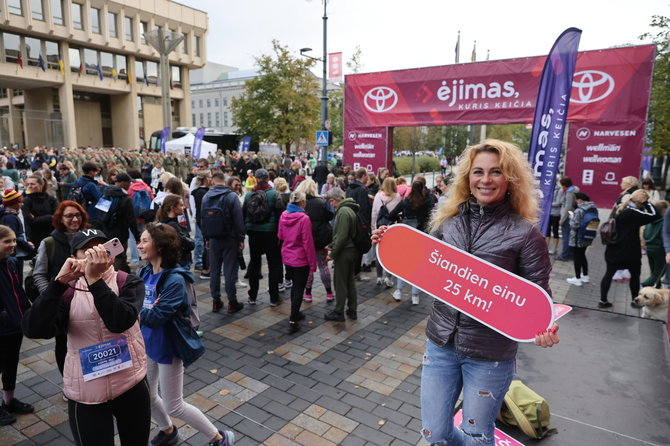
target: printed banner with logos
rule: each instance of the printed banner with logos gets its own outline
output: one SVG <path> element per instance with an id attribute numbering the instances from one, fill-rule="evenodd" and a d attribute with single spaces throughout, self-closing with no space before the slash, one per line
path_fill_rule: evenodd
<path id="1" fill-rule="evenodd" d="M 620 185 L 622 177 L 629 176 L 639 177 L 645 131 L 645 122 L 636 123 L 624 122 L 615 123 L 602 122 L 600 123 L 574 123 L 569 126 L 568 147 L 565 173 L 581 191 L 587 194 L 592 201 L 599 207 L 610 208 L 621 191 Z"/>
<path id="2" fill-rule="evenodd" d="M 333 81 L 342 81 L 343 77 L 342 64 L 342 52 L 338 52 L 336 53 L 329 53 L 328 58 L 328 78 Z"/>
<path id="3" fill-rule="evenodd" d="M 387 167 L 387 163 L 389 163 L 393 155 L 389 153 L 390 147 L 387 127 L 370 127 L 369 128 L 353 129 L 347 131 L 345 135 L 344 144 L 344 157 L 343 162 L 350 165 L 354 170 L 364 166 L 370 172 L 377 173 L 378 169 L 382 167 Z"/>
<path id="4" fill-rule="evenodd" d="M 546 56 L 524 58 L 351 75 L 346 76 L 345 91 L 345 135 L 351 129 L 383 126 L 388 127 L 426 125 L 493 124 L 532 122 L 540 80 Z M 572 88 L 568 122 L 597 122 L 644 121 L 646 117 L 655 49 L 654 45 L 643 45 L 578 53 Z"/>

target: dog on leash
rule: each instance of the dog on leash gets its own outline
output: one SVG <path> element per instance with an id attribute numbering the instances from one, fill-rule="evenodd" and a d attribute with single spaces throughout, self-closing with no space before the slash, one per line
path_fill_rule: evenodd
<path id="1" fill-rule="evenodd" d="M 666 289 L 657 289 L 653 287 L 643 287 L 640 291 L 638 296 L 634 298 L 635 303 L 642 306 L 641 317 L 662 320 L 667 323 L 668 319 L 668 306 L 670 298 L 670 290 Z"/>

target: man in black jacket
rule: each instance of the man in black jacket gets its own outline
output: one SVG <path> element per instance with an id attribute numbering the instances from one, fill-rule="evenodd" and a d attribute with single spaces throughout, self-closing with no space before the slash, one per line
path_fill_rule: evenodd
<path id="1" fill-rule="evenodd" d="M 317 192 L 320 192 L 327 179 L 328 174 L 330 173 L 326 162 L 322 162 L 320 161 L 314 170 L 313 177 L 314 181 L 317 183 L 318 187 Z"/>
<path id="2" fill-rule="evenodd" d="M 137 240 L 141 239 L 134 210 L 133 201 L 128 194 L 127 190 L 130 186 L 131 180 L 130 176 L 123 172 L 116 175 L 116 185 L 108 186 L 104 192 L 103 197 L 111 202 L 107 212 L 99 212 L 99 221 L 105 234 L 111 239 L 117 237 L 123 246 L 124 251 L 116 257 L 114 263 L 115 269 L 130 272 L 128 264 L 126 251 L 128 246 L 129 230 Z"/>
<path id="3" fill-rule="evenodd" d="M 371 220 L 372 206 L 371 201 L 372 199 L 369 195 L 369 191 L 365 185 L 369 180 L 367 169 L 363 167 L 361 167 L 354 172 L 354 181 L 350 182 L 346 191 L 346 198 L 352 198 L 359 206 L 358 214 L 370 225 Z M 355 276 L 360 280 L 361 265 L 364 253 L 359 253 L 355 266 Z M 367 267 L 367 271 L 371 271 L 369 265 Z"/>

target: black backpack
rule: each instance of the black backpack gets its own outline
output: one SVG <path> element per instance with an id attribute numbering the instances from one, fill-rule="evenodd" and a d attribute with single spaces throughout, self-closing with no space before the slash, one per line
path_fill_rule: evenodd
<path id="1" fill-rule="evenodd" d="M 272 211 L 269 204 L 266 192 L 262 190 L 254 190 L 244 202 L 245 214 L 251 223 L 260 224 L 265 223 L 270 219 Z"/>
<path id="2" fill-rule="evenodd" d="M 354 243 L 356 248 L 359 252 L 364 253 L 368 252 L 371 248 L 372 244 L 371 239 L 371 230 L 370 223 L 362 216 L 360 212 L 356 212 L 356 233 L 354 239 Z"/>
<path id="3" fill-rule="evenodd" d="M 73 186 L 68 193 L 67 200 L 73 201 L 79 204 L 86 209 L 89 203 L 84 196 L 82 186 L 78 185 L 79 186 Z"/>
<path id="4" fill-rule="evenodd" d="M 207 194 L 203 198 L 201 208 L 201 230 L 204 238 L 211 239 L 223 238 L 230 233 L 230 229 L 229 216 L 226 215 L 223 208 L 225 199 L 231 192 L 229 189 L 217 198 Z"/>

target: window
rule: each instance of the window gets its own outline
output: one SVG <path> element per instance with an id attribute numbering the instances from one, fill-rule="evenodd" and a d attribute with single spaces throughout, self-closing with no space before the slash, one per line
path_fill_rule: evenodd
<path id="1" fill-rule="evenodd" d="M 112 77 L 112 69 L 114 69 L 114 54 L 107 52 L 100 52 L 100 64 L 103 76 L 108 77 Z"/>
<path id="2" fill-rule="evenodd" d="M 81 65 L 81 56 L 80 49 L 71 47 L 68 50 L 70 65 L 70 70 L 73 72 L 78 72 Z"/>
<path id="3" fill-rule="evenodd" d="M 228 102 L 227 97 L 224 97 L 223 100 L 223 106 L 227 106 L 228 104 Z"/>
<path id="4" fill-rule="evenodd" d="M 217 128 L 220 127 L 220 114 L 221 113 L 217 112 L 215 114 L 215 125 Z"/>
<path id="5" fill-rule="evenodd" d="M 212 127 L 211 114 L 211 112 L 208 112 L 207 115 L 207 127 Z"/>
<path id="6" fill-rule="evenodd" d="M 181 86 L 180 67 L 176 66 L 171 66 L 171 81 L 173 86 Z"/>
<path id="7" fill-rule="evenodd" d="M 195 100 L 191 100 L 191 104 L 192 108 L 195 108 Z"/>
<path id="8" fill-rule="evenodd" d="M 53 69 L 60 70 L 58 63 L 59 59 L 60 59 L 59 46 L 57 42 L 49 41 L 45 41 L 46 57 L 46 61 L 48 68 Z"/>
<path id="9" fill-rule="evenodd" d="M 157 85 L 158 79 L 158 65 L 156 62 L 150 61 L 146 61 L 146 73 L 149 84 L 152 84 Z"/>
<path id="10" fill-rule="evenodd" d="M 116 38 L 118 37 L 117 30 L 117 14 L 109 12 L 108 13 L 107 17 L 108 33 L 109 37 Z"/>
<path id="11" fill-rule="evenodd" d="M 131 41 L 131 43 L 134 39 L 133 26 L 133 19 L 130 17 L 125 16 L 124 19 L 124 28 L 125 40 L 127 41 Z"/>
<path id="12" fill-rule="evenodd" d="M 192 117 L 192 124 L 190 125 L 195 126 L 196 120 L 196 116 L 193 112 Z"/>
<path id="13" fill-rule="evenodd" d="M 224 127 L 228 127 L 228 112 L 224 112 Z"/>
<path id="14" fill-rule="evenodd" d="M 199 125 L 202 126 L 204 125 L 204 115 L 205 114 L 201 113 L 199 115 L 200 120 L 199 121 Z"/>
<path id="15" fill-rule="evenodd" d="M 140 60 L 136 60 L 135 63 L 135 72 L 136 80 L 142 82 L 144 82 L 144 65 L 142 61 Z"/>
<path id="16" fill-rule="evenodd" d="M 90 8 L 91 12 L 91 31 L 94 33 L 99 34 L 101 33 L 100 26 L 100 9 L 94 8 Z"/>
<path id="17" fill-rule="evenodd" d="M 41 49 L 41 44 L 40 40 L 35 38 L 29 37 L 24 37 L 25 47 L 27 59 L 27 65 L 32 66 L 38 66 L 40 62 L 38 62 Z"/>
<path id="18" fill-rule="evenodd" d="M 22 4 L 21 0 L 8 0 L 7 5 L 9 13 L 22 16 L 23 14 L 22 8 Z"/>
<path id="19" fill-rule="evenodd" d="M 199 101 L 199 108 L 203 108 L 203 101 L 201 98 Z"/>
<path id="20" fill-rule="evenodd" d="M 141 21 L 140 24 L 140 39 L 142 44 L 147 44 L 146 39 L 145 41 L 144 34 L 147 32 L 148 28 L 148 23 L 144 21 Z"/>
<path id="21" fill-rule="evenodd" d="M 74 29 L 82 30 L 84 29 L 82 19 L 82 5 L 74 2 L 71 5 L 71 9 L 72 21 Z"/>
<path id="22" fill-rule="evenodd" d="M 85 70 L 86 74 L 91 74 L 96 75 L 98 74 L 97 69 L 98 61 L 97 52 L 94 50 L 84 48 L 84 58 Z"/>
<path id="23" fill-rule="evenodd" d="M 184 54 L 188 54 L 188 35 L 187 33 L 183 33 L 183 40 L 181 44 L 180 43 L 181 52 Z"/>
<path id="24" fill-rule="evenodd" d="M 210 108 L 211 106 L 211 101 L 208 97 L 208 99 L 206 99 L 207 108 Z"/>
<path id="25" fill-rule="evenodd" d="M 127 61 L 126 56 L 120 55 L 117 54 L 115 57 L 117 74 L 119 78 L 123 79 L 127 79 Z"/>
<path id="26" fill-rule="evenodd" d="M 219 107 L 219 100 L 220 99 L 216 98 L 214 100 L 215 107 Z"/>
<path id="27" fill-rule="evenodd" d="M 53 19 L 54 24 L 60 25 L 64 25 L 63 10 L 62 0 L 51 0 L 51 3 Z"/>
<path id="28" fill-rule="evenodd" d="M 32 18 L 36 20 L 44 21 L 44 16 L 43 5 L 42 0 L 31 0 L 31 2 Z"/>
<path id="29" fill-rule="evenodd" d="M 200 36 L 195 35 L 194 48 L 194 54 L 196 57 L 200 57 L 201 53 L 200 44 Z"/>
<path id="30" fill-rule="evenodd" d="M 20 37 L 17 35 L 5 32 L 3 35 L 5 61 L 9 63 L 10 62 L 16 63 L 18 59 L 20 52 Z"/>

